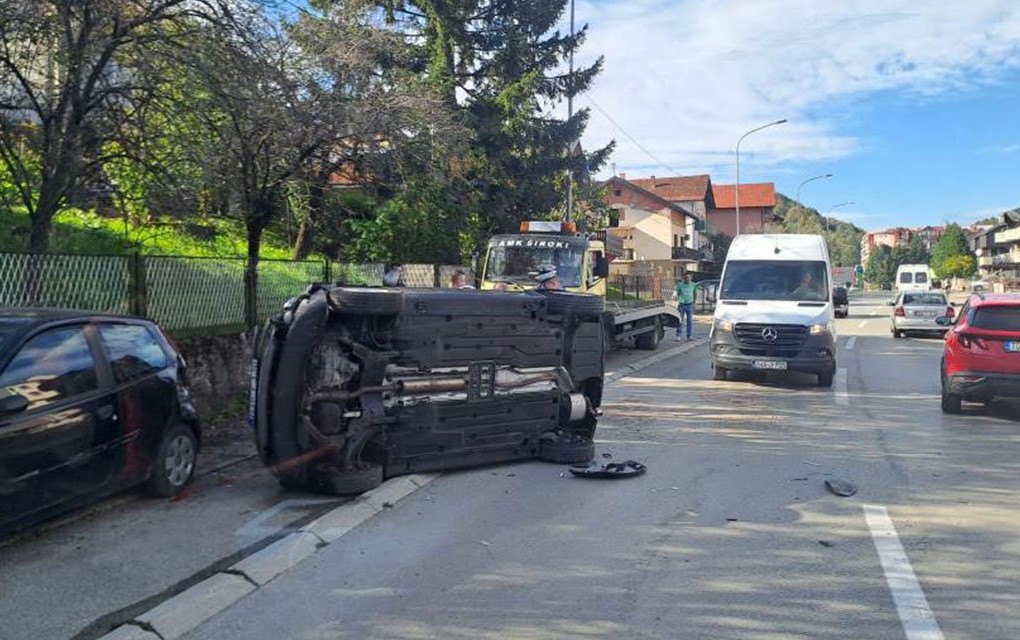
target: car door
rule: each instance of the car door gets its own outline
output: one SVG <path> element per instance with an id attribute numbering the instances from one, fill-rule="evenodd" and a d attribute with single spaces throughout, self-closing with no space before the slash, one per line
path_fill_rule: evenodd
<path id="1" fill-rule="evenodd" d="M 96 464 L 95 452 L 106 445 L 117 420 L 115 399 L 97 364 L 97 355 L 83 325 L 65 325 L 40 331 L 25 341 L 0 374 L 0 394 L 11 396 L 16 395 L 25 399 L 23 410 L 0 417 L 0 478 L 4 498 L 0 503 L 0 523 L 11 521 L 93 491 L 105 483 L 112 470 Z"/>
<path id="2" fill-rule="evenodd" d="M 109 362 L 120 409 L 120 431 L 109 449 L 104 454 L 112 463 L 124 468 L 124 482 L 138 481 L 147 476 L 155 457 L 164 428 L 175 416 L 177 389 L 174 376 L 173 361 L 154 332 L 154 328 L 145 323 L 100 323 L 96 327 L 104 353 Z"/>

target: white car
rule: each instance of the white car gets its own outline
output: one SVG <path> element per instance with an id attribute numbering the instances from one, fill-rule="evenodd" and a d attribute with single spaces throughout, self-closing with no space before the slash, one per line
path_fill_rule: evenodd
<path id="1" fill-rule="evenodd" d="M 905 291 L 898 294 L 894 301 L 890 303 L 894 308 L 891 317 L 891 332 L 894 338 L 901 338 L 908 332 L 931 333 L 944 334 L 949 327 L 937 324 L 938 318 L 955 316 L 955 310 L 948 301 L 944 293 L 936 291 Z"/>

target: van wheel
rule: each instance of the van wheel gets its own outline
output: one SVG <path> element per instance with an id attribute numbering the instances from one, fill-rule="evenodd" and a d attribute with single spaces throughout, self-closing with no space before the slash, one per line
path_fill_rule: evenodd
<path id="1" fill-rule="evenodd" d="M 831 388 L 833 384 L 834 372 L 829 370 L 828 372 L 817 374 L 817 383 L 819 387 L 827 388 Z"/>
<path id="2" fill-rule="evenodd" d="M 899 339 L 904 337 L 904 332 L 897 330 L 894 329 L 892 332 L 894 338 Z"/>
<path id="3" fill-rule="evenodd" d="M 728 370 L 725 368 L 718 365 L 713 365 L 713 380 L 721 381 L 725 381 L 728 377 Z"/>
<path id="4" fill-rule="evenodd" d="M 376 488 L 383 483 L 383 468 L 379 465 L 366 464 L 358 468 L 349 470 L 341 470 L 330 467 L 317 472 L 317 486 L 325 492 L 342 496 L 357 495 Z"/>
<path id="5" fill-rule="evenodd" d="M 544 440 L 540 442 L 537 456 L 539 460 L 559 464 L 573 464 L 589 462 L 595 457 L 595 443 L 587 438 L 579 441 L 552 441 Z"/>
<path id="6" fill-rule="evenodd" d="M 172 497 L 180 493 L 192 480 L 197 457 L 198 443 L 194 432 L 188 427 L 182 424 L 178 424 L 165 431 L 159 446 L 155 460 L 155 467 L 149 482 L 149 491 L 157 497 Z"/>

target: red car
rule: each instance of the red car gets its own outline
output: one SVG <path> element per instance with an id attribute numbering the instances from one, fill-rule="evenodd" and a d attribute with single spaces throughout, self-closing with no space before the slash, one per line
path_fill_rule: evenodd
<path id="1" fill-rule="evenodd" d="M 942 410 L 946 413 L 960 413 L 962 400 L 986 402 L 996 398 L 1020 398 L 1020 293 L 1006 294 L 986 294 L 978 293 L 971 296 L 957 316 L 955 323 L 949 318 L 939 318 L 938 323 L 953 326 L 946 332 L 941 370 L 942 398 Z"/>

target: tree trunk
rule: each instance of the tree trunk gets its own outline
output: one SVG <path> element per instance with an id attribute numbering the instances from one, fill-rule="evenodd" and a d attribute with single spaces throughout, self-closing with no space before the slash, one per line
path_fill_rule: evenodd
<path id="1" fill-rule="evenodd" d="M 314 229 L 321 217 L 324 204 L 324 181 L 320 173 L 308 184 L 308 207 L 307 214 L 300 227 L 294 248 L 294 260 L 303 260 L 307 258 L 312 248 Z"/>
<path id="2" fill-rule="evenodd" d="M 247 259 L 244 276 L 244 314 L 246 327 L 250 329 L 255 327 L 259 324 L 258 309 L 258 269 L 261 237 L 264 226 L 263 218 L 257 214 L 246 219 L 247 246 Z"/>

